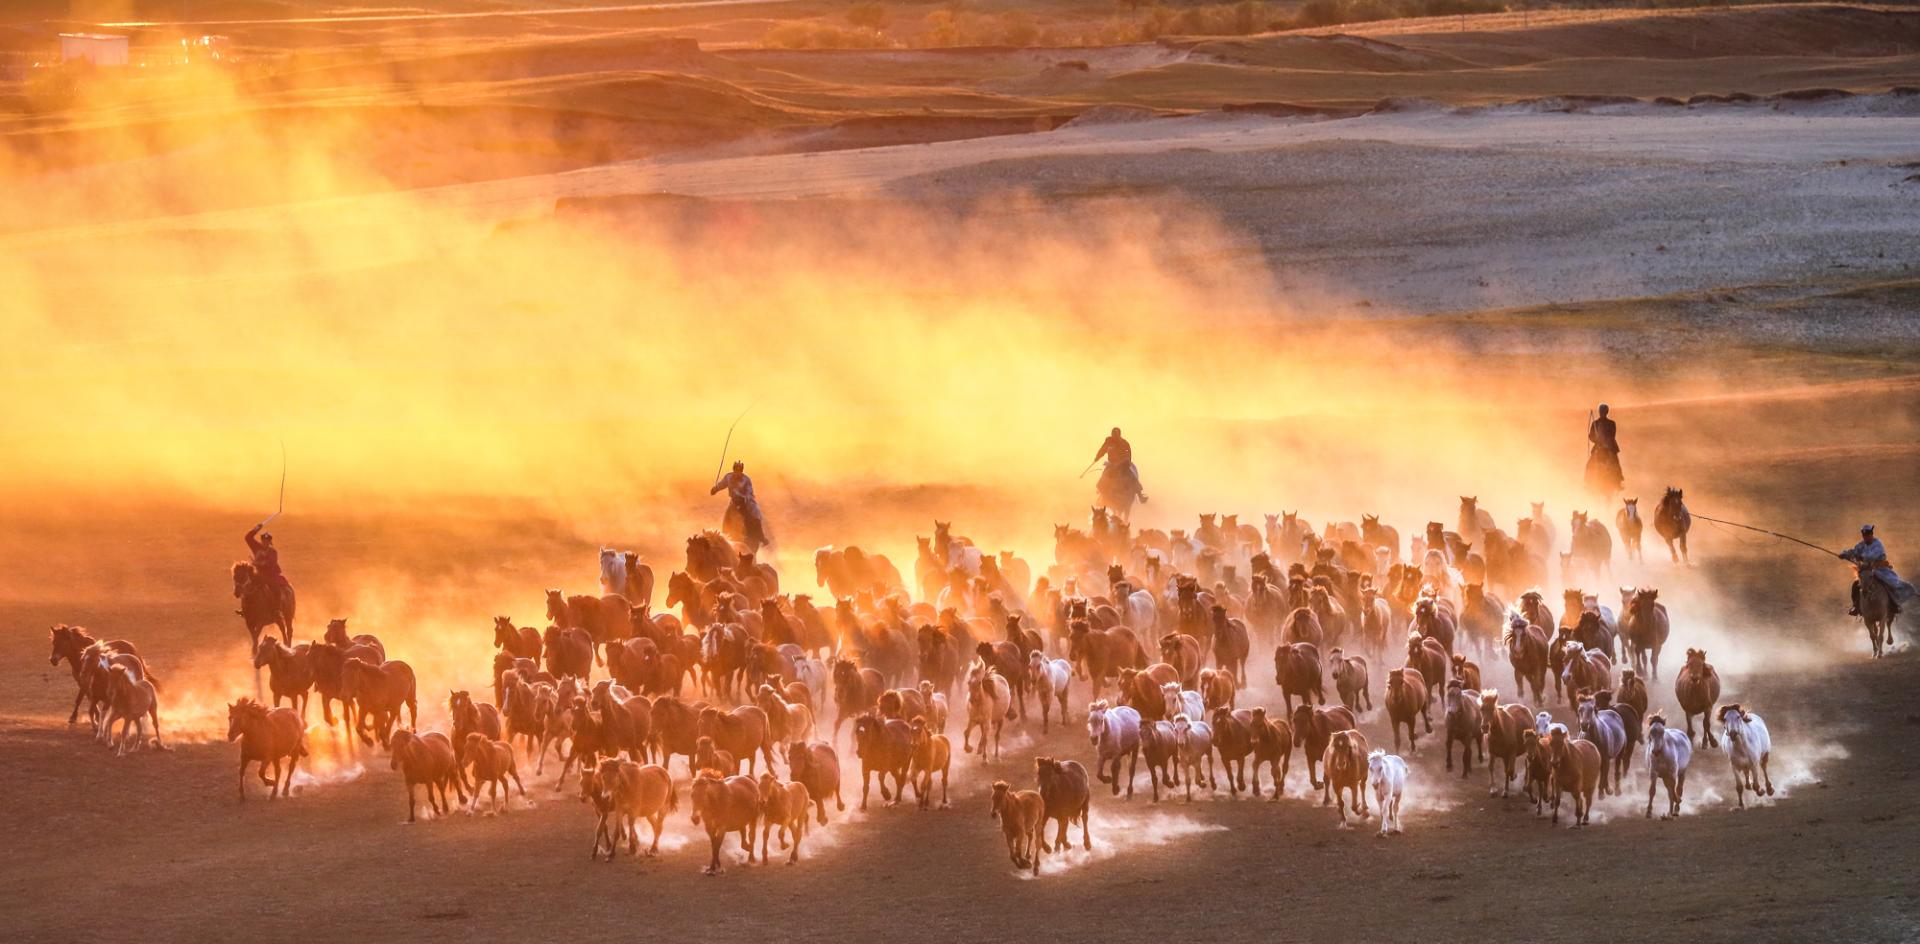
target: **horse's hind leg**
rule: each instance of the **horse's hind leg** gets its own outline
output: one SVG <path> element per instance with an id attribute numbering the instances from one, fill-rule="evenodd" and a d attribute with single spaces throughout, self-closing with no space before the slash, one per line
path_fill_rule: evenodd
<path id="1" fill-rule="evenodd" d="M 1771 784 L 1769 768 L 1770 752 L 1761 755 L 1760 762 L 1760 771 L 1765 781 L 1765 791 L 1766 795 L 1771 796 L 1775 794 L 1775 791 Z M 1755 791 L 1758 792 L 1757 786 Z"/>

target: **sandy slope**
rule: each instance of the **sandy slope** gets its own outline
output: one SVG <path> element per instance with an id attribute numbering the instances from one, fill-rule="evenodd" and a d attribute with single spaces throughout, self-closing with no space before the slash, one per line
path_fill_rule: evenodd
<path id="1" fill-rule="evenodd" d="M 419 200 L 501 220 L 547 211 L 556 200 L 667 192 L 716 199 L 782 200 L 882 194 L 910 199 L 985 199 L 1014 190 L 1063 201 L 1131 194 L 1164 197 L 1220 218 L 1248 238 L 1249 261 L 1270 265 L 1302 297 L 1353 312 L 1444 311 L 1652 295 L 1762 282 L 1910 277 L 1920 262 L 1920 184 L 1907 180 L 1920 153 L 1920 115 L 1861 117 L 1751 105 L 1620 109 L 1611 114 L 1541 113 L 1531 107 L 1464 113 L 1430 110 L 1321 121 L 1219 115 L 1062 128 L 1053 132 L 829 152 L 664 158 L 430 190 L 403 197 L 355 198 L 408 206 Z M 274 209 L 19 234 L 13 245 L 183 228 L 273 228 L 286 210 Z"/>

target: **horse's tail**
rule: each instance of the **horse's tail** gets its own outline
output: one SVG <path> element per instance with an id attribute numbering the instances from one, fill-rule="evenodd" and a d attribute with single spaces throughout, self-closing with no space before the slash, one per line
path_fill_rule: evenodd
<path id="1" fill-rule="evenodd" d="M 159 678 L 151 670 L 143 664 L 143 670 L 144 678 L 153 689 L 157 692 L 162 688 Z"/>

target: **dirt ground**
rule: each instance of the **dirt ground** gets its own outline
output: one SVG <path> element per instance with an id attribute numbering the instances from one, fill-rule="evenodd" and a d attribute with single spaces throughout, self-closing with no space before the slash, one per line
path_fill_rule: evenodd
<path id="1" fill-rule="evenodd" d="M 1193 804 L 1098 797 L 1093 816 L 1095 852 L 1052 859 L 1038 882 L 1011 869 L 983 797 L 992 778 L 1027 781 L 1036 752 L 1090 760 L 1081 725 L 1047 735 L 1012 727 L 1003 761 L 983 766 L 971 755 L 956 764 L 954 809 L 923 813 L 906 806 L 840 814 L 808 840 L 800 866 L 737 866 L 718 879 L 700 876 L 706 849 L 684 811 L 672 817 L 659 860 L 592 863 L 578 855 L 593 821 L 576 798 L 553 793 L 551 769 L 507 815 L 404 824 L 400 784 L 377 753 L 327 757 L 321 781 L 302 780 L 290 802 L 235 799 L 234 748 L 219 742 L 218 717 L 174 714 L 176 750 L 116 760 L 62 722 L 71 683 L 44 663 L 46 624 L 68 619 L 137 639 L 160 673 L 189 691 L 210 675 L 245 682 L 221 565 L 237 544 L 234 522 L 184 512 L 92 529 L 85 554 L 44 559 L 0 606 L 0 774 L 17 812 L 0 826 L 5 938 L 38 941 L 98 939 L 105 904 L 111 931 L 156 940 L 304 940 L 329 927 L 379 938 L 450 940 L 535 933 L 602 941 L 646 930 L 674 936 L 766 929 L 800 940 L 997 938 L 1034 925 L 1136 941 L 1192 932 L 1223 940 L 1538 937 L 1595 932 L 1634 938 L 1899 940 L 1912 937 L 1920 906 L 1908 877 L 1920 832 L 1902 791 L 1920 768 L 1907 743 L 1920 715 L 1912 652 L 1870 663 L 1861 633 L 1839 615 L 1844 573 L 1807 552 L 1699 529 L 1691 571 L 1658 561 L 1622 573 L 1678 596 L 1726 601 L 1710 628 L 1677 603 L 1675 641 L 1653 703 L 1670 703 L 1671 662 L 1681 647 L 1711 640 L 1733 699 L 1762 711 L 1775 731 L 1778 797 L 1735 813 L 1723 753 L 1697 754 L 1685 816 L 1675 822 L 1645 819 L 1641 764 L 1585 830 L 1551 827 L 1518 798 L 1488 799 L 1481 773 L 1460 782 L 1443 775 L 1433 740 L 1416 757 L 1407 835 L 1383 840 L 1364 830 L 1338 831 L 1295 768 L 1282 803 L 1203 796 Z M 1870 505 L 1890 538 L 1920 527 L 1912 511 L 1829 487 L 1842 474 L 1884 496 L 1910 494 L 1916 483 L 1911 448 L 1880 457 L 1829 447 L 1813 424 L 1782 430 L 1799 454 L 1772 462 L 1758 501 L 1793 495 L 1799 521 L 1850 521 Z M 434 557 L 456 574 L 483 575 L 501 560 L 453 551 L 506 522 L 367 520 L 310 523 L 288 562 L 319 607 L 344 573 L 408 565 L 383 536 L 402 529 L 447 551 Z M 431 702 L 453 684 L 481 687 L 487 607 L 422 596 L 409 603 L 455 624 L 407 637 L 400 655 L 420 663 L 457 651 L 467 661 L 449 676 L 426 674 L 421 694 Z M 506 568 L 534 600 L 536 568 L 585 559 L 591 547 L 561 534 L 532 538 Z M 1741 423 L 1752 403 L 1671 406 L 1674 424 Z M 1702 480 L 1750 466 L 1763 451 L 1702 465 Z M 91 592 L 92 580 L 124 580 L 131 594 L 108 605 Z M 1662 423 L 1638 431 L 1647 452 L 1661 451 Z M 398 636 L 407 603 L 373 629 Z M 1277 700 L 1263 679 L 1241 704 Z M 1377 744 L 1387 734 L 1377 714 L 1362 727 Z M 103 560 L 140 563 L 115 577 Z"/>

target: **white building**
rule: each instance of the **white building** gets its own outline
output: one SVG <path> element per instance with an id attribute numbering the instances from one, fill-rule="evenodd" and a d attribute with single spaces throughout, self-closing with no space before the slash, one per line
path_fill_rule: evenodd
<path id="1" fill-rule="evenodd" d="M 59 35 L 62 62 L 88 61 L 96 66 L 127 66 L 129 61 L 129 44 L 127 35 L 64 33 Z"/>

